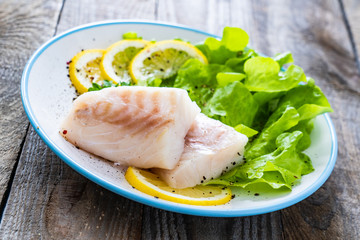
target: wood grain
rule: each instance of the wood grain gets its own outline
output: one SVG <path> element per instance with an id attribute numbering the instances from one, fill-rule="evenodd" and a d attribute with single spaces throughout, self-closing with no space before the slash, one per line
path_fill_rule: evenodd
<path id="1" fill-rule="evenodd" d="M 142 205 L 126 199 L 107 191 L 76 173 L 55 156 L 51 150 L 44 145 L 42 140 L 36 134 L 32 127 L 27 137 L 14 180 L 13 186 L 0 229 L 0 239 L 32 239 L 36 238 L 49 239 L 112 239 L 116 237 L 120 239 L 139 239 L 141 232 L 141 225 Z"/>
<path id="2" fill-rule="evenodd" d="M 360 192 L 358 187 L 360 183 L 358 159 L 360 141 L 358 128 L 360 121 L 359 111 L 360 107 L 360 79 L 358 73 L 354 54 L 338 1 L 255 1 L 250 2 L 234 1 L 233 9 L 252 9 L 252 16 L 239 15 L 240 19 L 232 17 L 233 25 L 242 27 L 248 31 L 252 37 L 251 44 L 260 51 L 270 55 L 289 50 L 293 53 L 295 62 L 303 68 L 307 74 L 315 79 L 317 84 L 322 88 L 333 107 L 334 113 L 330 114 L 334 123 L 338 135 L 339 147 L 339 155 L 335 169 L 332 175 L 322 188 L 310 197 L 300 203 L 281 211 L 284 237 L 292 239 L 359 239 L 359 230 L 355 227 L 360 225 L 360 219 L 355 216 L 360 210 L 359 206 Z M 246 18 L 245 22 L 241 17 Z"/>
<path id="3" fill-rule="evenodd" d="M 120 19 L 144 19 L 151 20 L 155 19 L 156 5 L 155 0 L 144 0 L 128 1 L 124 0 L 114 1 L 106 0 L 101 2 L 94 0 L 83 0 L 81 1 L 65 1 L 63 12 L 59 24 L 57 28 L 58 32 L 56 33 L 60 33 L 71 28 L 84 24 L 99 21 L 113 20 Z"/>
<path id="4" fill-rule="evenodd" d="M 22 72 L 26 63 L 33 51 L 47 39 L 53 35 L 62 1 L 47 1 L 37 0 L 30 3 L 26 1 L 0 1 L 0 133 L 0 197 L 1 199 L 7 188 L 12 171 L 20 153 L 21 147 L 29 124 L 22 106 L 20 98 L 20 81 Z"/>
<path id="5" fill-rule="evenodd" d="M 173 1 L 159 0 L 158 9 L 157 20 L 164 21 L 177 24 L 181 24 L 189 26 L 194 28 L 203 30 L 214 34 L 221 35 L 224 26 L 230 25 L 230 1 L 226 0 L 206 0 L 190 1 L 192 0 Z"/>
<path id="6" fill-rule="evenodd" d="M 360 2 L 355 0 L 339 0 L 343 13 L 343 17 L 348 29 L 348 33 L 351 40 L 352 45 L 356 60 L 359 73 L 360 73 L 360 57 L 359 53 L 360 49 L 360 25 L 358 24 L 360 20 Z"/>
<path id="7" fill-rule="evenodd" d="M 303 67 L 308 76 L 314 77 L 329 99 L 335 112 L 331 115 L 338 133 L 339 147 L 339 155 L 337 164 L 331 177 L 315 194 L 303 201 L 289 208 L 271 213 L 257 216 L 237 218 L 214 218 L 190 216 L 156 209 L 126 199 L 102 188 L 82 177 L 67 166 L 48 149 L 31 128 L 26 138 L 0 228 L 0 239 L 360 239 L 359 220 L 360 178 L 358 163 L 360 136 L 358 127 L 360 122 L 360 84 L 355 55 L 338 1 L 292 1 L 280 0 L 270 1 L 200 0 L 195 2 L 190 0 L 178 1 L 174 0 L 100 1 L 81 0 L 83 1 L 66 1 L 57 27 L 53 26 L 53 31 L 61 32 L 77 25 L 94 21 L 110 19 L 144 18 L 183 24 L 220 35 L 224 26 L 229 25 L 245 28 L 251 38 L 251 46 L 263 53 L 270 55 L 288 50 L 292 51 L 297 64 Z M 17 64 L 13 62 L 8 66 L 12 68 Z M 39 29 L 39 35 L 44 30 Z M 24 39 L 31 39 L 28 35 Z"/>

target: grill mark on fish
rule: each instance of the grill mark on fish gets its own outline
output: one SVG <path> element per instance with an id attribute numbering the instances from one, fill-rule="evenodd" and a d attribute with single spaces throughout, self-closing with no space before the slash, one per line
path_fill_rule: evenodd
<path id="1" fill-rule="evenodd" d="M 158 118 L 158 115 L 153 114 L 154 110 L 154 108 L 153 108 L 149 111 L 143 111 L 145 115 L 142 115 L 143 118 L 142 118 L 140 122 L 137 126 L 137 128 L 134 128 L 135 131 L 129 134 L 133 136 L 142 132 L 144 132 L 149 131 L 144 127 L 151 118 Z M 145 100 L 148 101 L 148 98 L 145 99 L 143 96 L 138 95 L 136 100 L 137 100 L 138 105 L 143 106 L 144 106 L 144 102 Z M 152 105 L 152 107 L 156 106 L 154 105 Z M 157 111 L 156 109 L 155 111 Z"/>
<path id="2" fill-rule="evenodd" d="M 86 104 L 81 104 L 83 105 L 79 106 L 83 108 L 77 109 L 74 113 L 74 119 L 77 119 L 83 126 L 87 126 L 91 125 L 96 124 L 97 121 L 98 120 L 91 117 L 93 112 L 92 108 L 90 107 Z"/>
<path id="3" fill-rule="evenodd" d="M 127 120 L 126 117 L 132 109 L 127 105 L 126 105 L 122 107 L 124 108 L 114 110 L 112 118 L 105 118 L 104 121 L 105 121 L 112 124 L 122 125 Z"/>
<path id="4" fill-rule="evenodd" d="M 172 124 L 174 122 L 174 118 L 170 119 L 164 120 L 162 116 L 158 117 L 156 114 L 160 112 L 159 104 L 160 105 L 161 104 L 160 100 L 168 99 L 171 105 L 174 106 L 176 105 L 176 94 L 172 94 L 173 92 L 169 93 L 171 94 L 167 94 L 161 99 L 159 99 L 159 94 L 157 91 L 155 95 L 154 93 L 151 97 L 155 107 L 150 113 L 150 114 L 143 118 L 143 121 L 141 125 L 139 125 L 137 130 L 130 135 L 135 135 L 140 133 L 143 132 L 145 133 L 145 138 L 149 137 L 150 133 L 155 130 L 153 129 L 159 128 L 163 128 L 168 125 Z M 168 116 L 174 114 L 175 112 L 175 108 L 169 108 L 171 109 L 169 112 Z"/>
<path id="5" fill-rule="evenodd" d="M 148 94 L 144 91 L 139 91 L 135 93 L 131 93 L 131 91 L 125 91 L 120 94 L 113 94 L 112 99 L 117 98 L 124 104 L 118 105 L 116 109 L 112 109 L 113 103 L 105 100 L 97 103 L 89 109 L 88 107 L 78 111 L 80 115 L 88 117 L 92 113 L 95 118 L 112 124 L 120 125 L 123 128 L 127 128 L 128 134 L 135 135 L 144 132 L 146 138 L 154 129 L 163 127 L 175 121 L 173 119 L 163 120 L 163 116 L 158 116 L 161 110 L 160 107 L 163 100 L 168 101 L 171 105 L 176 106 L 177 96 L 173 91 L 160 98 L 160 92 L 158 91 Z M 153 109 L 145 111 L 144 101 L 150 98 L 151 102 L 154 107 Z M 169 108 L 169 115 L 174 112 L 174 108 Z M 87 107 L 87 104 L 83 105 Z"/>
<path id="6" fill-rule="evenodd" d="M 85 109 L 77 109 L 75 112 L 75 118 L 80 119 L 84 119 L 88 118 L 89 113 L 90 111 L 88 110 L 91 110 L 87 107 L 83 108 Z"/>
<path id="7" fill-rule="evenodd" d="M 136 92 L 135 96 L 135 100 L 138 107 L 139 106 L 140 109 L 141 107 L 142 113 L 140 117 L 141 118 L 139 123 L 136 123 L 140 125 L 136 126 L 138 127 L 133 129 L 137 130 L 136 129 L 141 129 L 142 122 L 141 122 L 142 120 L 147 118 L 151 116 L 152 112 L 151 114 L 152 111 L 146 111 L 146 107 L 144 103 L 145 100 L 149 100 L 146 98 L 145 98 L 147 95 L 145 91 L 138 91 L 140 92 Z M 133 135 L 134 135 L 134 133 L 130 133 Z M 135 131 L 137 132 L 139 131 Z"/>
<path id="8" fill-rule="evenodd" d="M 91 107 L 91 110 L 88 115 L 94 119 L 99 120 L 110 123 L 116 123 L 121 117 L 120 113 L 125 113 L 130 111 L 128 110 L 130 110 L 128 105 L 119 105 L 114 110 L 114 105 L 112 102 L 104 101 L 100 101 L 95 104 L 95 105 Z"/>
<path id="9" fill-rule="evenodd" d="M 148 137 L 150 132 L 157 128 L 162 128 L 173 123 L 174 119 L 173 118 L 164 120 L 165 119 L 161 116 L 155 119 L 151 119 L 145 124 L 144 128 L 147 129 L 145 137 L 147 138 Z M 153 110 L 153 113 L 157 113 L 160 112 L 159 106 L 161 103 L 160 101 L 164 99 L 159 99 L 159 93 L 158 91 L 156 95 L 154 94 L 152 98 L 153 102 L 156 104 L 155 110 Z M 176 99 L 172 91 L 170 94 L 165 94 L 165 99 L 169 101 L 171 105 L 172 106 L 176 106 Z M 168 114 L 168 117 L 174 114 L 174 111 L 175 107 L 173 108 L 169 108 L 171 109 Z"/>
<path id="10" fill-rule="evenodd" d="M 159 98 L 159 91 L 155 92 L 154 92 L 151 98 L 153 103 L 154 103 L 154 108 L 151 112 L 151 114 L 144 123 L 145 123 L 142 127 L 143 130 L 145 134 L 145 138 L 147 138 L 152 131 L 157 128 L 160 128 L 170 123 L 172 121 L 166 120 L 164 122 L 164 120 L 163 116 L 157 116 L 160 112 L 160 107 L 161 102 L 164 98 Z M 169 95 L 165 95 L 165 101 L 168 97 L 169 99 Z M 173 112 L 173 111 L 174 110 L 170 111 L 169 116 Z M 171 97 L 170 97 L 170 101 L 172 105 L 172 103 Z M 173 106 L 175 106 L 174 102 Z"/>
<path id="11" fill-rule="evenodd" d="M 162 118 L 159 120 L 163 120 L 161 121 L 156 122 L 156 124 L 152 124 L 154 125 L 148 127 L 149 129 L 146 135 L 145 134 L 145 138 L 149 137 L 149 135 L 154 128 L 159 128 L 157 129 L 163 128 L 168 125 L 173 124 L 174 120 L 172 119 L 168 119 L 164 121 Z"/>
<path id="12" fill-rule="evenodd" d="M 143 99 L 144 101 L 144 96 L 146 96 L 146 94 L 144 90 L 140 90 L 140 91 L 135 92 L 135 98 L 136 104 L 140 107 L 138 108 L 144 109 L 144 104 Z"/>
<path id="13" fill-rule="evenodd" d="M 95 102 L 89 108 L 89 104 L 85 103 L 79 104 L 75 113 L 75 117 L 84 120 L 99 120 L 107 122 L 112 123 L 116 122 L 119 118 L 119 113 L 122 112 L 122 113 L 127 112 L 128 108 L 128 104 L 130 100 L 128 95 L 132 92 L 128 90 L 120 93 L 122 95 L 114 94 L 110 94 L 111 99 L 116 99 L 121 98 L 121 101 L 125 104 L 118 105 L 116 109 L 112 109 L 114 104 L 110 100 L 110 102 L 106 99 L 102 99 Z"/>
<path id="14" fill-rule="evenodd" d="M 116 110 L 113 110 L 111 116 L 108 116 L 106 120 L 105 118 L 104 120 L 112 124 L 121 125 L 119 126 L 126 127 L 129 123 L 129 119 L 130 119 L 138 115 L 141 109 L 131 104 L 131 98 L 130 100 L 131 91 L 125 91 L 120 94 L 122 95 L 117 95 L 117 99 L 123 103 L 121 108 L 116 108 Z"/>
<path id="15" fill-rule="evenodd" d="M 88 120 L 88 118 L 93 118 L 131 129 L 141 128 L 135 132 L 143 131 L 147 128 L 155 129 L 154 127 L 166 125 L 159 117 L 152 118 L 160 113 L 160 108 L 161 100 L 159 91 L 152 93 L 150 97 L 154 107 L 151 111 L 145 111 L 148 113 L 144 115 L 144 102 L 146 94 L 145 91 L 140 91 L 135 93 L 135 101 L 136 105 L 131 105 L 131 91 L 127 90 L 118 95 L 115 97 L 120 99 L 124 104 L 118 105 L 116 109 L 112 109 L 113 103 L 106 101 L 97 102 L 95 105 L 89 108 L 87 104 L 82 104 L 81 109 L 76 110 L 76 115 L 79 119 Z M 167 96 L 171 104 L 176 105 L 176 95 L 171 94 Z M 170 114 L 174 112 L 174 109 L 171 109 Z"/>
<path id="16" fill-rule="evenodd" d="M 150 125 L 156 124 L 161 118 L 157 117 L 153 117 L 153 119 L 151 119 L 152 117 L 150 116 L 149 118 L 144 121 L 141 122 L 137 127 L 138 128 L 134 128 L 134 131 L 130 134 L 133 136 L 137 135 L 142 133 L 146 135 L 149 134 L 150 131 L 151 130 L 146 127 Z"/>
<path id="17" fill-rule="evenodd" d="M 145 134 L 145 138 L 149 137 L 150 133 L 151 133 L 157 128 L 162 128 L 173 123 L 175 121 L 172 119 L 166 119 L 165 121 L 163 117 L 151 116 L 145 121 L 144 121 L 142 125 L 138 128 L 136 132 L 132 133 L 133 136 L 142 132 Z"/>
<path id="18" fill-rule="evenodd" d="M 111 109 L 112 105 L 112 103 L 107 101 L 99 101 L 101 102 L 97 102 L 93 108 L 93 112 L 96 118 L 103 118 L 101 117 L 109 113 Z"/>
<path id="19" fill-rule="evenodd" d="M 176 98 L 177 96 L 175 92 L 170 92 L 170 100 L 169 98 L 171 106 L 177 106 L 176 105 L 177 101 L 176 101 L 177 99 Z M 175 113 L 175 107 L 173 109 L 172 107 L 170 113 L 173 114 Z"/>
<path id="20" fill-rule="evenodd" d="M 160 95 L 159 91 L 157 91 L 153 93 L 151 97 L 151 100 L 154 105 L 154 108 L 152 110 L 152 114 L 156 115 L 159 114 L 160 110 L 159 106 L 161 99 L 159 101 L 159 93 Z"/>
<path id="21" fill-rule="evenodd" d="M 160 117 L 158 116 L 160 112 L 159 103 L 159 92 L 157 91 L 151 95 L 151 102 L 153 103 L 154 107 L 151 111 L 145 111 L 145 109 L 141 109 L 143 114 L 140 114 L 129 119 L 129 124 L 125 125 L 127 129 L 134 129 L 136 130 L 140 128 L 144 131 L 147 132 L 148 130 L 141 127 L 144 125 L 148 124 L 152 125 L 156 123 L 155 121 L 151 121 L 153 117 L 159 118 L 155 120 L 158 121 L 161 119 L 161 115 Z"/>
<path id="22" fill-rule="evenodd" d="M 65 139 L 82 149 L 109 160 L 139 167 L 150 167 L 173 168 L 181 154 L 185 135 L 199 110 L 186 95 L 184 90 L 162 89 L 138 87 L 118 87 L 82 95 L 74 104 L 68 118 L 64 121 L 63 126 L 68 132 Z"/>

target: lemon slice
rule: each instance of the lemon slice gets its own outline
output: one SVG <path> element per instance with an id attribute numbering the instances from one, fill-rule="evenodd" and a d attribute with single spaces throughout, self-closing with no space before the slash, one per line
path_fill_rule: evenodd
<path id="1" fill-rule="evenodd" d="M 142 192 L 158 198 L 174 202 L 179 203 L 194 205 L 200 205 L 205 206 L 225 204 L 231 200 L 231 190 L 228 188 L 224 188 L 213 186 L 206 186 L 198 185 L 192 188 L 178 189 L 171 188 L 156 175 L 148 171 L 139 169 L 133 167 L 129 167 L 125 175 L 126 180 L 130 183 L 133 187 Z"/>
<path id="2" fill-rule="evenodd" d="M 123 40 L 115 43 L 108 48 L 105 52 L 102 59 L 100 66 L 103 72 L 105 77 L 109 80 L 111 80 L 116 83 L 123 82 L 130 83 L 131 79 L 128 69 L 130 62 L 136 54 L 146 46 L 150 42 L 143 40 L 133 39 L 131 40 Z"/>
<path id="3" fill-rule="evenodd" d="M 100 64 L 102 56 L 103 56 L 104 50 L 96 49 L 92 49 L 86 50 L 80 52 L 74 56 L 69 65 L 69 73 L 70 79 L 77 91 L 81 94 L 88 91 L 88 88 L 92 87 L 93 82 L 97 83 L 101 83 L 104 79 L 100 68 Z"/>
<path id="4" fill-rule="evenodd" d="M 135 56 L 130 64 L 130 69 L 129 67 L 130 74 L 134 81 L 140 85 L 146 85 L 148 79 L 167 79 L 175 75 L 179 69 L 187 60 L 191 58 L 195 58 L 199 59 L 202 63 L 207 63 L 207 60 L 203 53 L 194 46 L 188 43 L 182 41 L 176 40 L 166 40 L 164 41 L 160 41 L 154 44 L 149 45 L 141 51 Z"/>

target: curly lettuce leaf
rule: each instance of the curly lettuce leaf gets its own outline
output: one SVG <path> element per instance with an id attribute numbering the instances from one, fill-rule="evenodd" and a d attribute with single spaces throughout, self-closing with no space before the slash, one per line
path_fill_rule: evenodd
<path id="1" fill-rule="evenodd" d="M 89 93 L 91 91 L 98 91 L 102 89 L 111 87 L 126 86 L 130 86 L 131 84 L 126 82 L 122 82 L 116 83 L 116 84 L 111 81 L 107 80 L 104 80 L 101 85 L 97 83 L 93 82 L 92 85 L 93 86 L 88 89 Z"/>
<path id="2" fill-rule="evenodd" d="M 323 113 L 332 111 L 329 103 L 325 96 L 322 92 L 320 88 L 315 85 L 313 80 L 310 78 L 306 85 L 300 85 L 289 91 L 282 97 L 281 97 L 276 109 L 269 118 L 258 137 L 251 143 L 247 147 L 245 154 L 246 157 L 251 159 L 262 155 L 271 152 L 274 147 L 274 139 L 280 134 L 291 129 L 290 131 L 299 130 L 305 135 L 300 142 L 300 146 L 299 149 L 304 150 L 311 144 L 310 135 L 312 128 L 312 124 L 310 120 Z"/>
<path id="3" fill-rule="evenodd" d="M 298 151 L 303 151 L 310 147 L 311 143 L 311 139 L 310 135 L 314 127 L 314 119 L 307 119 L 309 120 L 305 120 L 301 121 L 295 126 L 288 131 L 291 132 L 296 131 L 300 131 L 303 133 L 303 137 L 300 140 L 297 146 Z"/>
<path id="4" fill-rule="evenodd" d="M 294 61 L 292 55 L 290 52 L 283 52 L 285 53 L 277 54 L 273 59 L 280 65 L 278 66 L 283 67 L 283 65 L 291 63 L 295 62 Z"/>
<path id="5" fill-rule="evenodd" d="M 217 119 L 226 124 L 233 127 L 241 123 L 247 126 L 251 126 L 255 116 L 258 106 L 256 102 L 253 98 L 249 90 L 240 82 L 236 81 L 224 87 L 217 88 L 212 98 L 208 102 L 204 112 L 209 116 L 213 118 Z"/>
<path id="6" fill-rule="evenodd" d="M 124 33 L 122 37 L 124 38 L 122 39 L 142 39 L 142 37 L 137 35 L 137 33 L 135 32 L 128 32 Z"/>
<path id="7" fill-rule="evenodd" d="M 221 72 L 216 75 L 217 82 L 219 87 L 223 87 L 231 83 L 236 81 L 240 81 L 244 79 L 245 79 L 246 75 L 241 73 L 229 72 Z"/>
<path id="8" fill-rule="evenodd" d="M 253 137 L 254 136 L 259 132 L 243 124 L 239 124 L 233 128 L 235 129 L 235 130 L 245 135 L 249 138 Z"/>
<path id="9" fill-rule="evenodd" d="M 229 58 L 233 58 L 237 56 L 237 53 L 232 51 L 228 49 L 218 40 L 214 38 L 210 37 L 211 38 L 207 38 L 203 44 L 199 44 L 195 46 L 206 56 L 207 60 L 208 58 L 209 63 L 224 64 Z"/>
<path id="10" fill-rule="evenodd" d="M 315 85 L 314 79 L 309 78 L 307 84 L 299 85 L 295 88 L 286 93 L 286 95 L 280 100 L 279 106 L 292 106 L 297 109 L 300 115 L 300 120 L 312 119 L 318 115 L 322 114 L 326 112 L 331 112 L 333 111 L 327 99 L 319 87 Z"/>
<path id="11" fill-rule="evenodd" d="M 237 57 L 241 51 L 243 51 L 247 45 L 249 40 L 248 34 L 243 30 L 239 28 L 229 27 L 225 27 L 223 31 L 223 36 L 221 40 L 211 37 L 207 38 L 203 44 L 196 45 L 197 48 L 202 51 L 207 58 L 209 63 L 224 64 L 228 59 Z"/>
<path id="12" fill-rule="evenodd" d="M 236 52 L 244 50 L 247 45 L 249 41 L 249 37 L 248 35 L 243 29 L 234 27 L 225 27 L 223 30 L 223 35 L 221 41 L 222 45 L 224 45 L 228 50 Z"/>
<path id="13" fill-rule="evenodd" d="M 244 70 L 247 76 L 245 83 L 246 87 L 251 91 L 260 92 L 278 92 L 287 91 L 297 86 L 301 82 L 306 82 L 306 77 L 302 69 L 296 65 L 292 65 L 284 72 L 280 71 L 280 65 L 276 61 L 271 58 L 267 57 L 254 57 L 249 59 L 245 63 Z"/>
<path id="14" fill-rule="evenodd" d="M 202 109 L 204 108 L 209 100 L 213 95 L 214 91 L 218 84 L 216 77 L 218 73 L 223 72 L 228 72 L 232 70 L 223 65 L 215 64 L 204 64 L 197 59 L 190 59 L 184 63 L 184 64 L 179 70 L 173 86 L 173 87 L 180 88 L 187 90 L 190 98 L 197 103 L 198 106 Z"/>
<path id="15" fill-rule="evenodd" d="M 248 159 L 252 159 L 271 152 L 275 149 L 276 146 L 275 141 L 278 136 L 283 133 L 287 130 L 293 127 L 298 124 L 300 116 L 299 115 L 295 108 L 289 106 L 283 109 L 280 109 L 272 114 L 266 123 L 264 128 L 256 139 L 247 146 L 245 153 L 245 157 Z"/>
<path id="16" fill-rule="evenodd" d="M 238 52 L 238 56 L 231 58 L 228 59 L 225 63 L 225 65 L 231 68 L 234 72 L 243 73 L 244 73 L 244 65 L 245 63 L 249 58 L 257 56 L 257 53 L 252 49 L 247 48 L 243 50 L 245 51 L 240 52 L 243 54 L 239 54 Z"/>
<path id="17" fill-rule="evenodd" d="M 252 49 L 246 47 L 249 40 L 247 35 L 242 29 L 224 28 L 223 39 L 207 38 L 203 44 L 196 45 L 209 60 L 209 64 L 204 64 L 195 59 L 188 60 L 180 69 L 175 77 L 161 82 L 154 80 L 151 86 L 165 86 L 182 88 L 187 90 L 191 99 L 196 102 L 203 112 L 210 117 L 219 120 L 251 138 L 245 150 L 246 163 L 236 167 L 221 177 L 206 183 L 245 187 L 249 186 L 254 187 L 267 185 L 275 189 L 284 187 L 290 190 L 294 183 L 300 179 L 301 175 L 309 173 L 313 170 L 310 158 L 301 152 L 311 145 L 310 134 L 313 128 L 313 119 L 318 115 L 332 110 L 324 95 L 311 78 L 307 79 L 302 69 L 295 65 L 289 65 L 294 61 L 290 52 L 279 54 L 272 58 L 260 56 Z M 282 68 L 286 65 L 287 69 Z"/>

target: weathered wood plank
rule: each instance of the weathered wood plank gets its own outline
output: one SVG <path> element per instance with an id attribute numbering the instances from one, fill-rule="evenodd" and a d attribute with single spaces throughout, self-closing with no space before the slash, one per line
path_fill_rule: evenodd
<path id="1" fill-rule="evenodd" d="M 142 205 L 116 195 L 98 186 L 76 173 L 66 165 L 49 150 L 31 128 L 26 139 L 14 180 L 13 185 L 0 227 L 0 239 L 109 239 L 139 239 L 141 235 L 142 221 Z M 155 18 L 155 1 L 145 1 L 135 2 L 121 1 L 116 4 L 112 1 L 102 1 L 101 4 L 91 1 L 66 1 L 61 18 L 56 32 L 61 32 L 75 26 L 90 22 L 110 19 L 143 18 L 151 19 Z M 45 34 L 39 28 L 39 33 L 51 38 Z M 54 34 L 55 24 L 50 32 Z M 28 12 L 36 10 L 29 7 Z"/>
<path id="2" fill-rule="evenodd" d="M 0 229 L 0 239 L 34 239 L 38 238 L 49 239 L 135 239 L 139 239 L 141 232 L 141 223 L 142 205 L 118 196 L 89 181 L 68 167 L 47 148 L 32 128 L 27 136 L 14 181 L 13 186 Z"/>
<path id="3" fill-rule="evenodd" d="M 278 239 L 283 238 L 308 239 L 358 238 L 359 191 L 356 187 L 359 183 L 359 167 L 355 164 L 360 150 L 356 148 L 360 143 L 358 126 L 360 101 L 358 87 L 358 78 L 353 53 L 349 39 L 344 39 L 346 32 L 336 0 L 317 3 L 310 1 L 294 2 L 284 1 L 199 1 L 192 5 L 192 1 L 158 1 L 158 5 L 153 1 L 122 1 L 118 6 L 126 10 L 117 9 L 109 0 L 97 3 L 90 1 L 66 1 L 58 31 L 60 32 L 79 24 L 110 18 L 147 18 L 184 24 L 220 35 L 223 27 L 227 25 L 240 26 L 248 31 L 252 40 L 250 44 L 261 52 L 270 55 L 287 50 L 293 51 L 296 62 L 310 75 L 314 77 L 327 95 L 335 111 L 332 116 L 339 135 L 340 146 L 338 163 L 332 176 L 322 188 L 311 197 L 292 207 L 269 214 L 242 218 L 208 218 L 191 216 L 173 213 L 141 205 L 116 195 L 88 181 L 61 162 L 42 142 L 32 129 L 28 135 L 14 180 L 13 187 L 0 229 L 0 239 L 29 239 L 33 238 L 56 239 L 124 239 L 128 238 L 157 239 Z"/>
<path id="4" fill-rule="evenodd" d="M 360 2 L 355 0 L 339 0 L 339 2 L 343 11 L 343 16 L 344 20 L 347 24 L 348 35 L 350 36 L 352 43 L 353 50 L 354 50 L 359 72 L 360 74 L 360 57 L 359 53 L 360 49 L 360 27 L 358 23 L 359 23 L 360 19 Z"/>
<path id="5" fill-rule="evenodd" d="M 300 203 L 281 211 L 283 227 L 283 236 L 287 239 L 358 239 L 360 235 L 356 226 L 360 226 L 360 219 L 356 217 L 360 210 L 358 203 L 360 196 L 358 185 L 360 183 L 358 159 L 360 141 L 358 128 L 360 121 L 359 111 L 360 107 L 360 78 L 357 71 L 355 57 L 339 5 L 339 1 L 233 1 L 232 24 L 238 26 L 243 27 L 250 33 L 252 46 L 266 54 L 271 55 L 288 50 L 292 52 L 296 63 L 303 67 L 308 76 L 314 77 L 327 96 L 335 111 L 331 115 L 337 131 L 339 143 L 339 157 L 332 175 L 322 188 L 313 195 Z M 240 9 L 251 9 L 252 13 L 250 16 L 244 16 Z M 235 19 L 235 11 L 239 13 Z"/>
<path id="6" fill-rule="evenodd" d="M 36 0 L 31 2 L 21 1 L 0 1 L 0 133 L 0 198 L 2 198 L 8 184 L 12 170 L 20 152 L 22 143 L 29 123 L 23 110 L 20 98 L 20 81 L 23 69 L 28 59 L 34 50 L 48 38 L 53 35 L 61 5 L 61 1 L 50 1 Z"/>
<path id="7" fill-rule="evenodd" d="M 81 1 L 66 1 L 64 7 L 62 16 L 57 29 L 59 33 L 82 24 L 91 23 L 91 22 L 108 20 L 125 19 L 143 19 L 154 20 L 155 16 L 156 8 L 155 0 L 145 0 L 125 1 L 127 0 L 112 1 L 108 0 L 99 2 L 95 0 L 83 0 Z"/>
<path id="8" fill-rule="evenodd" d="M 186 25 L 195 28 L 199 29 L 215 34 L 221 35 L 224 26 L 230 25 L 230 0 L 214 0 L 206 1 L 208 0 L 190 1 L 192 0 L 173 1 L 159 0 L 158 9 L 158 13 L 157 20 Z"/>

